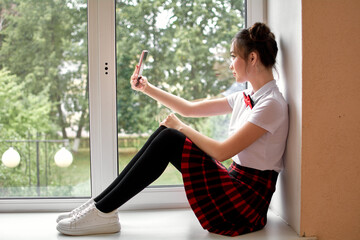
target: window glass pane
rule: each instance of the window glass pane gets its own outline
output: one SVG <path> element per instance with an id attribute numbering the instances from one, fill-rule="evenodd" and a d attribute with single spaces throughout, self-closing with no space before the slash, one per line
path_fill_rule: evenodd
<path id="1" fill-rule="evenodd" d="M 142 50 L 147 49 L 149 53 L 143 73 L 151 83 L 165 90 L 189 100 L 219 97 L 230 89 L 244 89 L 243 85 L 233 85 L 234 81 L 232 74 L 228 68 L 230 59 L 229 53 L 231 40 L 235 34 L 240 29 L 245 26 L 245 1 L 219 0 L 204 1 L 200 0 L 187 1 L 179 0 L 116 0 L 116 37 L 117 59 L 117 90 L 119 146 L 119 161 L 120 172 L 143 144 L 149 134 L 157 128 L 160 121 L 168 115 L 170 111 L 143 94 L 134 92 L 129 84 L 129 80 Z M 183 120 L 208 136 L 218 139 L 227 137 L 227 123 L 229 115 L 209 118 L 187 118 Z M 182 183 L 181 176 L 173 166 L 169 165 L 165 173 L 153 185 L 170 185 Z"/>
<path id="2" fill-rule="evenodd" d="M 87 197 L 91 195 L 90 180 L 90 159 L 89 140 L 87 47 L 87 0 L 26 0 L 0 0 L 0 155 L 2 159 L 0 166 L 0 198 L 47 197 Z"/>

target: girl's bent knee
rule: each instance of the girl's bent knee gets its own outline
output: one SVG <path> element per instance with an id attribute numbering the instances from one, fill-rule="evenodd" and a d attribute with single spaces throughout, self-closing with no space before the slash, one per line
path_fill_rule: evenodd
<path id="1" fill-rule="evenodd" d="M 157 140 L 162 141 L 163 141 L 166 143 L 174 144 L 178 144 L 183 145 L 184 142 L 186 137 L 185 136 L 184 134 L 175 129 L 170 128 L 166 128 L 157 136 Z"/>

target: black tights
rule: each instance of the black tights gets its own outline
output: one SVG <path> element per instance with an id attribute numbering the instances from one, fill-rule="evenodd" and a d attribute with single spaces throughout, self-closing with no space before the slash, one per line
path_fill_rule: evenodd
<path id="1" fill-rule="evenodd" d="M 98 196 L 94 199 L 96 207 L 101 211 L 107 213 L 116 209 L 122 205 L 157 179 L 165 170 L 170 161 L 180 172 L 181 168 L 181 158 L 183 146 L 186 136 L 179 132 L 179 131 L 161 126 L 153 133 L 144 145 L 115 180 Z"/>

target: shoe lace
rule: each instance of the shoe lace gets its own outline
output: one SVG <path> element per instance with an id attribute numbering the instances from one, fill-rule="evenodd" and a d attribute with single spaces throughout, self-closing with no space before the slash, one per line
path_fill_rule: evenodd
<path id="1" fill-rule="evenodd" d="M 91 207 L 91 205 L 89 206 L 83 210 L 81 211 L 76 212 L 72 217 L 71 220 L 72 222 L 77 220 L 88 214 L 93 211 L 94 211 L 94 208 Z"/>
<path id="2" fill-rule="evenodd" d="M 78 207 L 74 209 L 71 211 L 71 215 L 74 215 L 78 213 L 79 212 L 80 212 L 85 209 L 90 205 L 89 202 L 85 202 L 87 203 L 84 203 Z"/>

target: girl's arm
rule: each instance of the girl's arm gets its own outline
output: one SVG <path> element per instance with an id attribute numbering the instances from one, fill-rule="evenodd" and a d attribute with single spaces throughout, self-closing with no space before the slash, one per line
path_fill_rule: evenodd
<path id="1" fill-rule="evenodd" d="M 211 100 L 204 100 L 195 102 L 191 102 L 182 98 L 169 93 L 158 88 L 154 86 L 148 82 L 146 77 L 142 77 L 137 85 L 137 80 L 138 76 L 135 74 L 135 70 L 131 78 L 130 82 L 133 89 L 144 93 L 150 97 L 156 100 L 162 104 L 183 116 L 188 117 L 201 117 L 219 115 L 231 113 L 232 109 L 228 103 L 226 98 L 223 98 Z M 135 67 L 138 68 L 138 66 Z"/>
<path id="2" fill-rule="evenodd" d="M 185 117 L 202 117 L 219 115 L 231 113 L 232 110 L 226 98 L 222 98 L 209 100 L 203 100 L 199 101 L 191 102 L 180 97 L 173 95 L 154 86 L 149 83 L 144 92 L 145 94 L 156 100 L 167 107 L 171 109 L 175 112 Z"/>
<path id="3" fill-rule="evenodd" d="M 221 162 L 226 160 L 232 157 L 246 148 L 268 131 L 252 123 L 248 122 L 240 129 L 234 134 L 230 137 L 224 141 L 220 142 L 210 138 L 198 132 L 185 124 L 178 119 L 174 114 L 170 114 L 161 124 L 167 127 L 176 129 L 181 132 L 203 151 L 215 159 Z"/>

